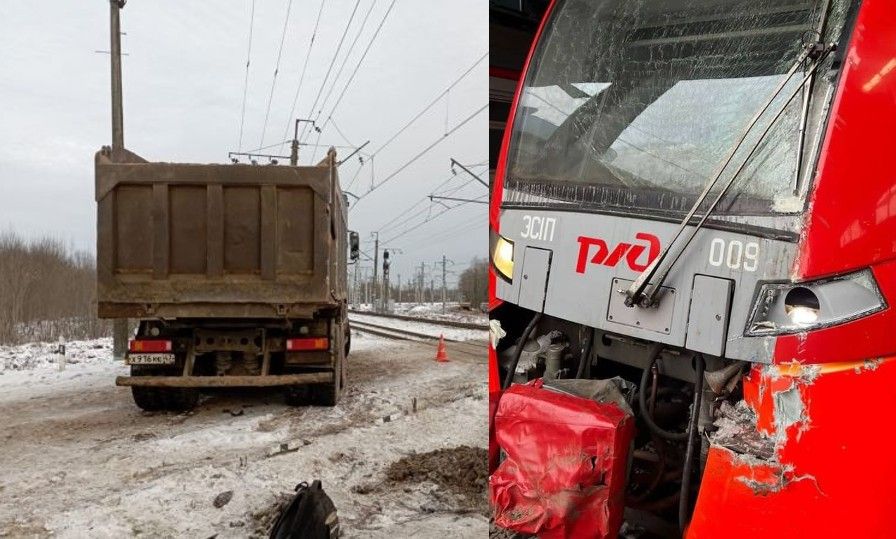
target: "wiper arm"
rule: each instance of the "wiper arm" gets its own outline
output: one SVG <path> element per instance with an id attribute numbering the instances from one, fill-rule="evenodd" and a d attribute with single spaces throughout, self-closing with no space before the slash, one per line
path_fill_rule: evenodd
<path id="1" fill-rule="evenodd" d="M 672 239 L 649 266 L 645 269 L 625 292 L 625 304 L 630 307 L 636 305 L 647 307 L 654 305 L 657 294 L 675 263 L 688 246 L 753 156 L 767 134 L 783 114 L 790 103 L 809 80 L 826 57 L 836 48 L 835 44 L 812 43 L 806 46 L 804 50 L 771 95 L 746 127 L 736 144 L 732 147 L 712 180 L 708 183 L 683 220 Z M 652 280 L 678 240 L 687 229 L 690 222 L 718 182 L 735 155 L 740 149 L 754 126 L 777 98 L 786 85 L 807 58 L 812 58 L 814 62 L 808 72 L 758 138 L 741 164 L 726 182 L 693 229 L 689 231 L 683 243 L 650 290 L 645 294 L 648 283 Z"/>

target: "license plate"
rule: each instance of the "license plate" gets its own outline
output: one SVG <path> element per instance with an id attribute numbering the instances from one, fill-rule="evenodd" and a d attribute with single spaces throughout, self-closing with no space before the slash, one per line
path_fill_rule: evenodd
<path id="1" fill-rule="evenodd" d="M 175 363 L 175 355 L 172 353 L 134 353 L 126 355 L 126 364 L 131 365 L 170 365 Z"/>

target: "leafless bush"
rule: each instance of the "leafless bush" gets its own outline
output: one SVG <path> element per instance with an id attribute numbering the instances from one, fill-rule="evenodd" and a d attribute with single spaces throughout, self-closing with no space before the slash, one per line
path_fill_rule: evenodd
<path id="1" fill-rule="evenodd" d="M 470 266 L 461 273 L 458 286 L 465 301 L 475 305 L 488 301 L 488 261 L 478 258 L 473 260 Z"/>
<path id="2" fill-rule="evenodd" d="M 93 338 L 109 334 L 108 324 L 96 318 L 96 289 L 95 264 L 92 256 L 69 249 L 59 240 L 48 238 L 26 241 L 13 232 L 0 233 L 0 343 L 6 344 L 34 340 Z"/>

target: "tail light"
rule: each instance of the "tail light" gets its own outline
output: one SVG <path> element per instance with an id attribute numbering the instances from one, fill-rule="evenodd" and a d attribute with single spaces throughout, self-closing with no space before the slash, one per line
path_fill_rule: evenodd
<path id="1" fill-rule="evenodd" d="M 129 352 L 146 352 L 151 353 L 168 352 L 172 351 L 172 341 L 168 340 L 150 339 L 146 339 L 142 340 L 129 340 Z"/>
<path id="2" fill-rule="evenodd" d="M 829 279 L 799 283 L 768 283 L 761 286 L 746 331 L 746 336 L 768 336 L 802 332 L 836 325 L 867 316 L 886 308 L 886 303 L 870 270 L 865 270 Z"/>
<path id="3" fill-rule="evenodd" d="M 286 341 L 286 351 L 310 351 L 329 350 L 329 339 L 325 337 L 314 337 L 312 338 L 288 338 Z"/>

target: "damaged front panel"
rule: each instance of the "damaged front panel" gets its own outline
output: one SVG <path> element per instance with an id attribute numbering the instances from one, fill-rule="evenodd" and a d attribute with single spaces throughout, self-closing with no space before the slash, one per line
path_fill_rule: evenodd
<path id="1" fill-rule="evenodd" d="M 756 366 L 744 380 L 744 401 L 723 405 L 709 438 L 710 447 L 693 520 L 687 534 L 688 538 L 785 537 L 795 535 L 813 537 L 888 537 L 896 527 L 896 518 L 892 510 L 892 478 L 896 477 L 896 463 L 880 451 L 889 419 L 880 412 L 896 409 L 896 357 L 866 361 L 810 365 L 794 362 L 768 366 Z"/>

